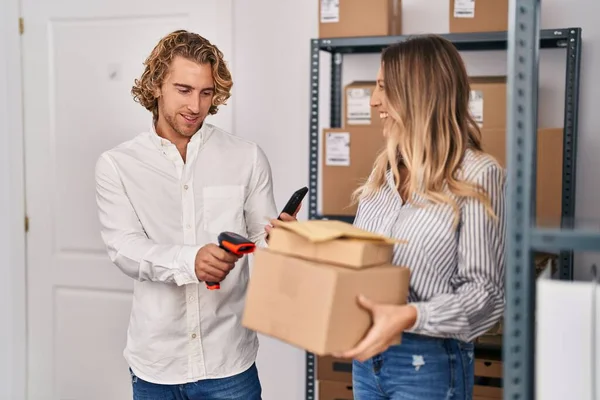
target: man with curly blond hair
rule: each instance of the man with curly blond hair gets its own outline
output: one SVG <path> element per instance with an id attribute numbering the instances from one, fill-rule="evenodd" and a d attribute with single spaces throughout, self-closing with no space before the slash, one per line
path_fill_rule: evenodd
<path id="1" fill-rule="evenodd" d="M 206 122 L 230 96 L 232 79 L 221 52 L 204 37 L 185 31 L 175 31 L 161 39 L 145 62 L 145 70 L 132 89 L 133 98 L 152 113 L 152 121 L 148 130 L 102 154 L 96 164 L 96 187 L 101 233 L 111 260 L 124 273 L 134 279 L 134 295 L 124 357 L 130 366 L 134 400 L 261 399 L 261 388 L 255 364 L 258 345 L 256 333 L 242 327 L 241 322 L 249 274 L 247 256 L 239 258 L 222 250 L 216 243 L 219 232 L 230 231 L 246 236 L 261 246 L 265 245 L 264 231 L 269 219 L 276 215 L 270 166 L 261 148 L 256 144 L 228 133 Z M 220 282 L 220 290 L 208 290 L 206 282 Z M 285 214 L 282 219 L 294 219 Z"/>

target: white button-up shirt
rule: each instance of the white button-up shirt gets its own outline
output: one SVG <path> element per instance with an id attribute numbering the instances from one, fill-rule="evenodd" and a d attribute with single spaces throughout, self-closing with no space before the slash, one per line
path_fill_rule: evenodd
<path id="1" fill-rule="evenodd" d="M 97 202 L 103 237 L 111 261 L 134 281 L 133 304 L 124 355 L 133 372 L 142 379 L 159 384 L 178 384 L 205 379 L 232 376 L 250 367 L 255 360 L 258 348 L 257 334 L 241 326 L 244 302 L 249 277 L 248 256 L 243 257 L 220 285 L 222 289 L 211 291 L 195 276 L 195 259 L 197 251 L 207 243 L 217 243 L 217 236 L 224 231 L 232 231 L 245 236 L 264 247 L 264 226 L 277 215 L 273 194 L 270 166 L 263 151 L 254 143 L 227 133 L 205 122 L 188 144 L 185 164 L 174 144 L 156 135 L 154 128 L 100 155 L 96 167 Z"/>

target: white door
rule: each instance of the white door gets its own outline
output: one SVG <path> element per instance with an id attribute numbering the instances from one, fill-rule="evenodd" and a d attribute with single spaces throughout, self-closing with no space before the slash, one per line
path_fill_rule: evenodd
<path id="1" fill-rule="evenodd" d="M 23 36 L 25 141 L 27 212 L 30 219 L 28 238 L 28 400 L 117 400 L 132 399 L 128 367 L 122 357 L 130 309 L 132 282 L 109 262 L 100 237 L 95 204 L 94 165 L 100 153 L 148 128 L 152 115 L 132 100 L 130 90 L 135 78 L 141 74 L 144 60 L 158 40 L 169 31 L 187 29 L 200 33 L 219 46 L 229 61 L 232 54 L 232 0 L 21 0 L 25 31 Z M 232 124 L 231 105 L 210 120 L 229 131 Z"/>

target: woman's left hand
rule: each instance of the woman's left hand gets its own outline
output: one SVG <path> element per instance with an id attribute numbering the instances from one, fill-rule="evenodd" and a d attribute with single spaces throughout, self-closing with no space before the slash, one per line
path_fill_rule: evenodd
<path id="1" fill-rule="evenodd" d="M 352 349 L 338 354 L 333 354 L 333 357 L 353 359 L 363 362 L 377 354 L 381 353 L 388 349 L 398 339 L 402 332 L 410 328 L 415 324 L 417 317 L 417 309 L 408 305 L 393 305 L 377 303 L 361 295 L 358 299 L 360 305 L 371 313 L 373 324 L 363 340 Z"/>

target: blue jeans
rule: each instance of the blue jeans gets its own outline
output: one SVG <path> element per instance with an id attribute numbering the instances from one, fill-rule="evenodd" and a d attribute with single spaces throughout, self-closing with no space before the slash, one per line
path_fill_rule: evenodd
<path id="1" fill-rule="evenodd" d="M 364 362 L 353 361 L 353 392 L 355 400 L 471 400 L 474 381 L 473 344 L 450 339 L 440 339 L 405 333 L 400 345 L 390 347 L 387 351 Z"/>
<path id="2" fill-rule="evenodd" d="M 131 370 L 133 390 L 133 400 L 218 400 L 222 399 L 233 400 L 261 400 L 261 385 L 258 376 L 256 365 L 254 364 L 249 369 L 237 375 L 227 378 L 203 380 L 191 383 L 176 385 L 161 385 L 147 382 L 134 375 Z"/>

